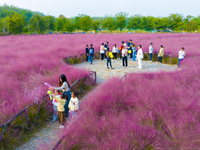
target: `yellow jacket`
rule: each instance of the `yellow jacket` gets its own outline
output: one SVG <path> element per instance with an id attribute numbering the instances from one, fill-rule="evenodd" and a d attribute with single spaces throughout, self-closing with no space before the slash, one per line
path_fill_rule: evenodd
<path id="1" fill-rule="evenodd" d="M 64 108 L 66 101 L 65 99 L 61 99 L 60 97 L 55 97 L 56 101 L 58 101 L 58 107 L 57 107 L 59 112 L 61 112 L 65 111 L 65 108 Z"/>
<path id="2" fill-rule="evenodd" d="M 159 52 L 159 57 L 165 56 L 164 55 L 164 48 L 161 48 Z"/>

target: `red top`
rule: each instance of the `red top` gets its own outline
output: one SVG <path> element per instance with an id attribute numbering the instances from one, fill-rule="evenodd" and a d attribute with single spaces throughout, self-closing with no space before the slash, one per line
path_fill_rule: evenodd
<path id="1" fill-rule="evenodd" d="M 121 48 L 120 52 L 121 51 L 122 51 L 124 45 L 122 43 Z"/>

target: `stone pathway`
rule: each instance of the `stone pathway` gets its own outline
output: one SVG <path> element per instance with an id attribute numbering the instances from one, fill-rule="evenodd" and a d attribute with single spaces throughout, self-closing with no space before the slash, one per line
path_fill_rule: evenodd
<path id="1" fill-rule="evenodd" d="M 79 64 L 75 64 L 74 67 L 81 69 L 85 69 L 98 72 L 97 73 L 97 83 L 102 83 L 109 79 L 109 78 L 116 77 L 121 77 L 128 73 L 132 72 L 135 73 L 149 72 L 168 71 L 175 71 L 173 70 L 177 69 L 177 65 L 170 65 L 162 64 L 155 62 L 144 61 L 142 62 L 143 66 L 143 68 L 141 69 L 137 69 L 138 63 L 132 60 L 128 60 L 128 67 L 124 68 L 122 65 L 122 60 L 118 59 L 117 61 L 112 61 L 112 65 L 114 69 L 107 69 L 107 65 L 106 67 L 107 61 L 94 60 L 93 64 L 91 65 L 90 63 L 86 62 Z"/>
<path id="2" fill-rule="evenodd" d="M 126 68 L 122 67 L 122 62 L 119 58 L 117 61 L 112 61 L 112 66 L 113 64 L 114 69 L 107 69 L 106 63 L 105 59 L 104 61 L 98 60 L 94 60 L 94 61 L 93 65 L 91 65 L 87 62 L 86 62 L 79 64 L 75 64 L 74 67 L 81 69 L 85 69 L 98 72 L 97 73 L 97 83 L 99 83 L 99 84 L 104 82 L 110 78 L 117 76 L 117 77 L 121 77 L 126 74 L 132 72 L 137 73 L 148 72 L 169 71 L 173 71 L 177 69 L 177 65 L 172 65 L 160 64 L 155 62 L 151 63 L 147 61 L 143 61 L 143 69 L 137 69 L 137 62 L 131 61 L 133 60 L 128 60 L 128 65 L 130 65 Z M 58 122 L 56 122 L 50 121 L 46 127 L 44 128 L 39 132 L 35 133 L 34 137 L 30 139 L 30 141 L 24 144 L 18 148 L 15 149 L 18 150 L 44 150 L 44 145 L 46 149 L 51 149 L 55 146 L 59 139 L 56 135 L 57 132 L 61 130 L 59 127 L 60 126 Z M 81 102 L 84 101 L 85 96 L 84 98 L 82 98 Z"/>

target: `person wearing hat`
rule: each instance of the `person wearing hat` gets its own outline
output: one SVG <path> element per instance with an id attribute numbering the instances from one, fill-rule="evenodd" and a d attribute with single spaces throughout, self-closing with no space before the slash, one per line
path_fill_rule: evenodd
<path id="1" fill-rule="evenodd" d="M 162 58 L 164 55 L 164 48 L 162 44 L 160 47 L 160 50 L 158 56 L 158 61 L 156 61 L 162 63 Z"/>
<path id="2" fill-rule="evenodd" d="M 150 43 L 149 50 L 149 61 L 152 62 L 153 50 L 154 50 L 153 45 L 153 43 Z"/>
<path id="3" fill-rule="evenodd" d="M 106 53 L 108 50 L 109 52 L 109 45 L 108 47 L 109 42 L 106 42 L 105 46 L 104 44 L 105 52 L 105 58 L 107 58 Z"/>
<path id="4" fill-rule="evenodd" d="M 184 50 L 185 49 L 183 46 L 179 52 L 178 61 L 178 68 L 180 66 L 180 62 L 185 58 L 183 57 L 187 54 L 186 53 Z"/>

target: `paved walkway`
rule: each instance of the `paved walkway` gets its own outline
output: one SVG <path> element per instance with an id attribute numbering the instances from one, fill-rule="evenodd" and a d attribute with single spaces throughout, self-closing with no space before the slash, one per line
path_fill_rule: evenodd
<path id="1" fill-rule="evenodd" d="M 126 68 L 122 66 L 122 60 L 118 59 L 117 61 L 112 61 L 112 65 L 114 69 L 107 69 L 107 65 L 106 67 L 107 61 L 94 60 L 93 64 L 91 65 L 90 63 L 86 62 L 79 64 L 75 64 L 74 67 L 81 69 L 85 69 L 95 71 L 97 72 L 97 83 L 101 83 L 104 82 L 110 78 L 115 77 L 121 77 L 128 73 L 132 72 L 135 73 L 149 72 L 168 71 L 175 71 L 173 70 L 177 69 L 177 65 L 170 65 L 162 64 L 155 62 L 144 61 L 142 62 L 143 66 L 143 68 L 142 69 L 138 69 L 137 66 L 138 66 L 137 62 L 130 60 L 128 60 L 128 67 L 126 67 Z"/>
<path id="2" fill-rule="evenodd" d="M 112 66 L 113 64 L 114 69 L 108 69 L 107 70 L 106 61 L 95 60 L 93 64 L 94 65 L 91 65 L 87 62 L 86 62 L 79 64 L 75 64 L 74 67 L 81 69 L 85 69 L 98 72 L 97 73 L 97 83 L 99 83 L 99 84 L 104 82 L 110 78 L 115 77 L 113 76 L 121 77 L 126 74 L 131 72 L 138 73 L 147 72 L 168 71 L 173 71 L 178 68 L 176 66 L 161 64 L 155 62 L 151 63 L 147 61 L 143 61 L 143 69 L 137 69 L 137 63 L 131 60 L 128 60 L 128 65 L 130 65 L 126 68 L 122 67 L 122 62 L 119 58 L 117 61 L 112 61 Z M 48 150 L 53 148 L 58 141 L 59 139 L 56 135 L 57 132 L 61 130 L 59 127 L 59 123 L 57 122 L 50 121 L 46 127 L 44 128 L 39 132 L 35 133 L 34 137 L 30 139 L 31 140 L 15 150 L 44 150 L 43 146 L 45 146 L 45 149 L 49 149 Z M 81 102 L 84 101 L 85 96 L 84 98 L 82 98 Z"/>

